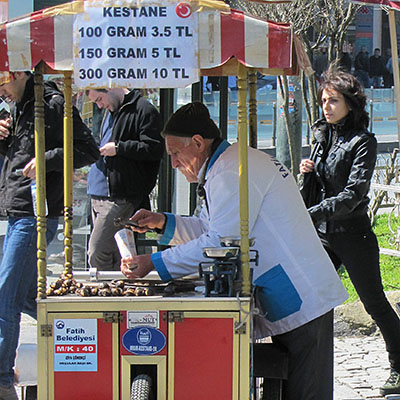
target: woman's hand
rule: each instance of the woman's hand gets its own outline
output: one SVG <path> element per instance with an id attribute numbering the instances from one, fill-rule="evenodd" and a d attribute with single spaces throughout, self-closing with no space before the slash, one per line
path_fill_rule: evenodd
<path id="1" fill-rule="evenodd" d="M 141 278 L 145 276 L 154 269 L 154 266 L 151 258 L 151 254 L 144 254 L 146 255 L 141 255 L 124 258 L 121 260 L 121 264 L 120 268 L 122 273 L 129 279 Z"/>
<path id="2" fill-rule="evenodd" d="M 308 173 L 313 171 L 315 166 L 315 162 L 309 159 L 305 159 L 301 161 L 300 166 L 300 173 L 303 174 Z"/>

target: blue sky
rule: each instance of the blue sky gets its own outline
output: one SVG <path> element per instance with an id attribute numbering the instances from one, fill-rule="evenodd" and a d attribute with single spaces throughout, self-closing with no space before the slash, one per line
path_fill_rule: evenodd
<path id="1" fill-rule="evenodd" d="M 9 19 L 10 19 L 29 13 L 33 11 L 33 0 L 9 0 Z"/>

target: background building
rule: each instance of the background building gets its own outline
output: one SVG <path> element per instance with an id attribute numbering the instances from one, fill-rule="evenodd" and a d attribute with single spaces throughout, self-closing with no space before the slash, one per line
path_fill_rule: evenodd
<path id="1" fill-rule="evenodd" d="M 15 18 L 41 9 L 68 2 L 64 0 L 0 0 L 0 3 L 8 1 L 9 19 Z"/>
<path id="2" fill-rule="evenodd" d="M 354 22 L 348 31 L 347 37 L 347 41 L 353 44 L 353 56 L 355 56 L 361 48 L 362 46 L 366 46 L 368 52 L 371 56 L 375 48 L 381 49 L 381 54 L 386 55 L 386 49 L 390 48 L 389 22 L 387 13 L 376 7 L 362 6 L 359 11 Z M 398 46 L 400 43 L 400 13 L 396 12 L 395 14 L 396 20 Z"/>

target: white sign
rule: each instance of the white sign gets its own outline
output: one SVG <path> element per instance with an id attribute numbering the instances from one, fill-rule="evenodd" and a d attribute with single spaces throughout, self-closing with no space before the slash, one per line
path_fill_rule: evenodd
<path id="1" fill-rule="evenodd" d="M 159 327 L 159 311 L 127 311 L 127 329 L 131 329 L 136 327 L 145 326 L 149 326 L 158 329 Z"/>
<path id="2" fill-rule="evenodd" d="M 199 80 L 198 45 L 198 14 L 192 11 L 190 3 L 171 3 L 167 6 L 117 7 L 97 7 L 90 2 L 85 2 L 85 12 L 77 15 L 74 24 L 74 81 L 78 87 L 99 87 L 164 88 L 185 87 Z"/>
<path id="3" fill-rule="evenodd" d="M 97 319 L 58 319 L 54 321 L 54 371 L 97 371 Z"/>

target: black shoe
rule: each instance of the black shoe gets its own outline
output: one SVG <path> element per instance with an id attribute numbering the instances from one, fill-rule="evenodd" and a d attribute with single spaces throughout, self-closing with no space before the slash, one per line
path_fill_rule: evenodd
<path id="1" fill-rule="evenodd" d="M 400 394 L 400 373 L 394 370 L 391 370 L 390 376 L 383 386 L 380 389 L 380 393 L 383 397 L 384 396 L 391 394 Z"/>

